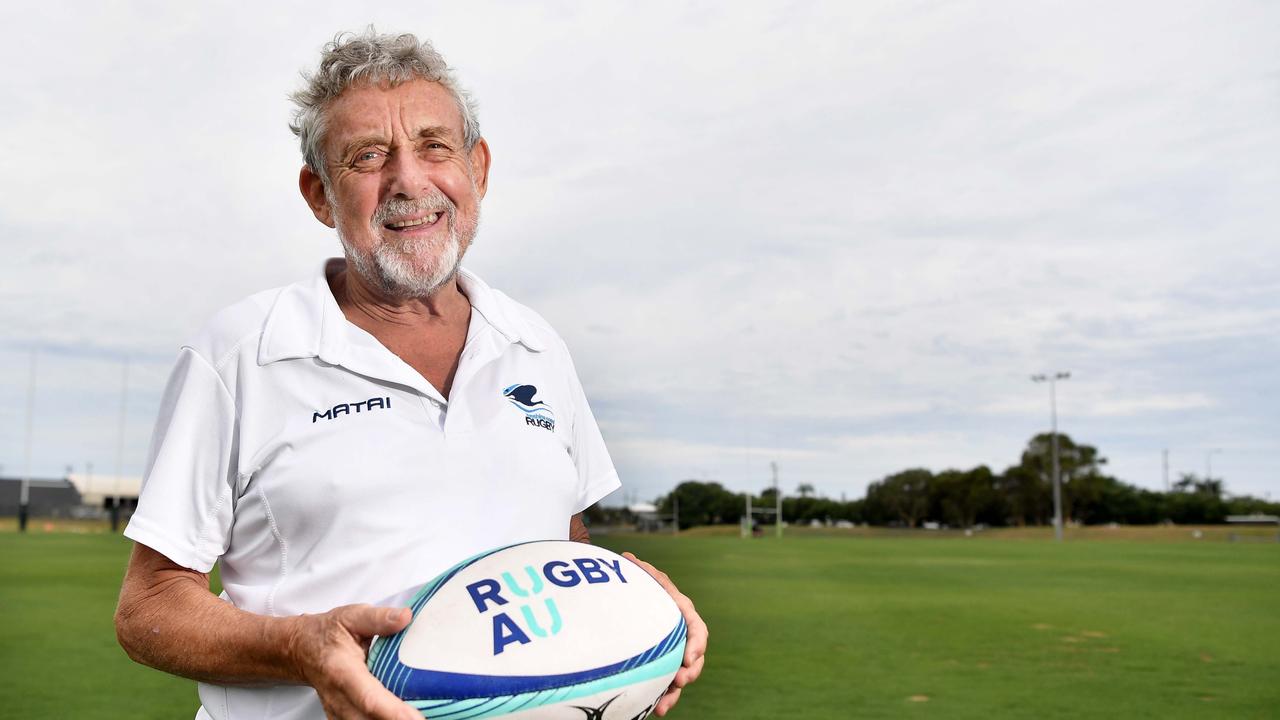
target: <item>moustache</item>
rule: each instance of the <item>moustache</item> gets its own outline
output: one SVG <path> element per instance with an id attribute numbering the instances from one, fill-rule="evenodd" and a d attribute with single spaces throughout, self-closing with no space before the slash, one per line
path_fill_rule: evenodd
<path id="1" fill-rule="evenodd" d="M 381 227 L 395 218 L 425 213 L 444 213 L 451 226 L 457 213 L 456 205 L 445 195 L 437 191 L 419 198 L 411 199 L 391 198 L 384 201 L 376 208 L 372 218 L 372 223 L 376 228 Z"/>

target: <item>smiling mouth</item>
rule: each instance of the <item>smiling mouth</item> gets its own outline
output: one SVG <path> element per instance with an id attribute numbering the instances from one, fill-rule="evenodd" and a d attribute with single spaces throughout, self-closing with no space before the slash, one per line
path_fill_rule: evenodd
<path id="1" fill-rule="evenodd" d="M 421 218 L 411 219 L 406 219 L 385 223 L 383 227 L 390 230 L 401 232 L 433 225 L 437 222 L 442 213 L 434 212 Z"/>

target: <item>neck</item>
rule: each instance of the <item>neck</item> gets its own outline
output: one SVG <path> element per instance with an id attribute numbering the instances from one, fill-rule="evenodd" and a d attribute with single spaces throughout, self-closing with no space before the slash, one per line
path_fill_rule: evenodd
<path id="1" fill-rule="evenodd" d="M 469 318 L 470 303 L 457 284 L 456 275 L 427 296 L 406 298 L 390 297 L 345 264 L 328 278 L 331 290 L 341 310 L 349 321 L 377 336 L 375 329 L 389 330 L 427 327 L 445 325 Z"/>

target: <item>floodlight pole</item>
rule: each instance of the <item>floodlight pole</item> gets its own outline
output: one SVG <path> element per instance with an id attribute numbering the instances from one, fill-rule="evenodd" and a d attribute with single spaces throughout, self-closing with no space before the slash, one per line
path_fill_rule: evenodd
<path id="1" fill-rule="evenodd" d="M 118 532 L 121 505 L 120 498 L 120 491 L 127 405 L 129 361 L 127 356 L 123 362 L 122 375 L 121 400 L 118 427 L 113 501 L 110 510 L 111 533 Z"/>
<path id="2" fill-rule="evenodd" d="M 18 523 L 20 532 L 26 532 L 29 514 L 29 502 L 31 471 L 31 452 L 33 428 L 34 401 L 37 373 L 37 352 L 32 350 L 30 360 L 30 368 L 26 412 L 24 462 L 24 471 L 20 486 L 19 508 Z"/>
<path id="3" fill-rule="evenodd" d="M 1055 541 L 1063 542 L 1063 522 L 1061 498 L 1061 488 L 1058 438 L 1056 416 L 1056 381 L 1070 379 L 1070 373 L 1058 371 L 1052 374 L 1038 374 L 1031 377 L 1034 382 L 1048 382 L 1050 387 L 1051 405 L 1051 435 L 1052 477 L 1054 512 L 1054 523 Z"/>

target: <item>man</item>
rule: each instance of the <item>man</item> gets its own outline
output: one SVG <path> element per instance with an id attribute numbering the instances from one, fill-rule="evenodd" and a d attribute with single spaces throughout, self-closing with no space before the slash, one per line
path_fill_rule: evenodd
<path id="1" fill-rule="evenodd" d="M 313 280 L 258 294 L 223 311 L 180 354 L 163 400 L 140 502 L 125 535 L 136 541 L 115 618 L 120 642 L 134 660 L 200 681 L 201 718 L 419 718 L 418 713 L 385 690 L 364 668 L 370 638 L 397 632 L 411 620 L 404 603 L 417 587 L 456 561 L 495 546 L 533 539 L 588 538 L 580 513 L 619 485 L 563 342 L 541 318 L 458 267 L 476 232 L 491 161 L 471 104 L 437 52 L 411 35 L 376 35 L 371 31 L 327 44 L 320 67 L 296 96 L 295 126 L 305 157 L 299 188 L 316 218 L 337 231 L 346 259 L 330 260 Z M 642 563 L 675 597 L 690 627 L 684 664 L 655 712 L 663 716 L 701 671 L 707 633 L 692 605 L 663 574 Z M 209 593 L 208 572 L 220 562 L 223 600 Z"/>

